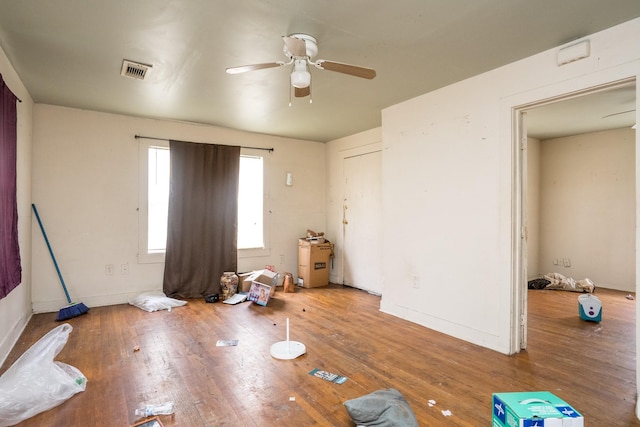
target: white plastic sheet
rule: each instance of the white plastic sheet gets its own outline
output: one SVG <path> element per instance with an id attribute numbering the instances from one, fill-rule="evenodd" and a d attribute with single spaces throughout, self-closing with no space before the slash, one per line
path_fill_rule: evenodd
<path id="1" fill-rule="evenodd" d="M 62 324 L 49 332 L 27 350 L 14 363 L 0 378 L 0 427 L 12 426 L 39 413 L 59 405 L 77 393 L 85 390 L 87 379 L 77 368 L 54 360 L 68 341 L 69 335 L 73 328 L 68 324 Z"/>

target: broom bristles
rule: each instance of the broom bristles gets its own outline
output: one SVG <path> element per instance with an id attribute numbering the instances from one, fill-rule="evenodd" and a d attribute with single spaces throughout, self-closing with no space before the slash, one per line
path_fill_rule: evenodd
<path id="1" fill-rule="evenodd" d="M 87 306 L 80 302 L 81 303 L 73 303 L 68 306 L 63 308 L 59 310 L 58 315 L 56 319 L 57 321 L 61 321 L 73 318 L 81 315 L 86 313 L 90 310 Z"/>

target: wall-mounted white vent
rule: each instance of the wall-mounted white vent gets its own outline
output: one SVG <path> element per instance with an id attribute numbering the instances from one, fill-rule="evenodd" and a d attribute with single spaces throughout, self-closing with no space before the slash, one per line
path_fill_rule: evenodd
<path id="1" fill-rule="evenodd" d="M 121 73 L 122 76 L 142 80 L 144 80 L 147 74 L 152 67 L 151 65 L 144 64 L 131 61 L 125 59 L 122 64 Z"/>
<path id="2" fill-rule="evenodd" d="M 587 39 L 572 45 L 559 49 L 557 53 L 557 65 L 559 66 L 585 58 L 590 57 L 590 41 Z"/>

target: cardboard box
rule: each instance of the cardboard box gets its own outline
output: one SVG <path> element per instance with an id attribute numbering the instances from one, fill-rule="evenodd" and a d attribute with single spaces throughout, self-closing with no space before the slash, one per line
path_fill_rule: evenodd
<path id="1" fill-rule="evenodd" d="M 494 393 L 492 400 L 493 408 L 492 427 L 531 427 L 535 426 L 546 427 L 584 427 L 584 418 L 566 402 L 549 392 L 543 391 L 533 392 Z"/>
<path id="2" fill-rule="evenodd" d="M 299 239 L 298 262 L 298 270 L 299 284 L 304 287 L 309 288 L 329 285 L 329 279 L 330 261 L 333 254 L 333 246 L 331 242 L 327 241 L 323 243 L 315 243 L 302 238 Z"/>
<path id="3" fill-rule="evenodd" d="M 276 292 L 275 291 L 278 281 L 278 273 L 273 272 L 265 269 L 266 270 L 258 270 L 248 273 L 244 273 L 239 276 L 239 286 L 238 292 L 249 292 L 253 282 L 259 282 L 268 285 L 272 287 L 272 292 Z"/>
<path id="4" fill-rule="evenodd" d="M 247 300 L 251 301 L 259 305 L 266 306 L 271 296 L 274 287 L 258 282 L 254 281 L 251 286 Z"/>

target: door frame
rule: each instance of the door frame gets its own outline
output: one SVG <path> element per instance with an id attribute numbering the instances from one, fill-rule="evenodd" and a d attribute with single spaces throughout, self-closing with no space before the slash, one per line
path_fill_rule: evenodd
<path id="1" fill-rule="evenodd" d="M 527 167 L 527 146 L 526 111 L 535 108 L 627 85 L 635 82 L 637 93 L 639 89 L 636 75 L 622 79 L 580 89 L 575 91 L 540 99 L 515 106 L 511 108 L 512 120 L 512 175 L 513 179 L 512 198 L 512 273 L 512 300 L 513 314 L 511 318 L 511 336 L 510 353 L 516 353 L 527 348 L 528 303 L 527 292 L 527 248 L 526 244 L 527 230 L 526 204 L 527 198 Z M 636 161 L 636 173 L 638 173 L 638 165 Z"/>

